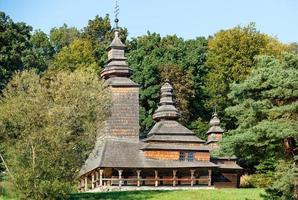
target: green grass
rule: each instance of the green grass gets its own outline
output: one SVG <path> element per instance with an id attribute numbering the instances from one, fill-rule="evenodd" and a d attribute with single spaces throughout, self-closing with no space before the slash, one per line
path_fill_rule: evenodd
<path id="1" fill-rule="evenodd" d="M 261 189 L 212 189 L 210 190 L 190 190 L 168 191 L 133 191 L 115 192 L 93 193 L 83 193 L 73 194 L 69 200 L 128 200 L 130 199 L 135 200 L 198 200 L 257 200 L 261 200 L 260 194 L 265 192 Z"/>

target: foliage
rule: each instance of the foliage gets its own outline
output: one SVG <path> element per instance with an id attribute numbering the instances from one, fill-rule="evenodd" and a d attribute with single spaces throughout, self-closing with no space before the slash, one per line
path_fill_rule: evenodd
<path id="1" fill-rule="evenodd" d="M 245 175 L 241 176 L 240 185 L 241 188 L 265 188 L 271 186 L 273 182 L 273 173 L 271 172 L 272 173 L 268 172 L 270 173 L 260 173 L 249 175 Z"/>
<path id="2" fill-rule="evenodd" d="M 0 102 L 0 134 L 5 140 L 0 145 L 5 145 L 6 155 L 6 159 L 13 176 L 10 180 L 14 185 L 19 195 L 19 199 L 50 199 L 63 198 L 71 191 L 78 172 L 93 146 L 95 139 L 97 130 L 108 114 L 109 108 L 109 91 L 104 88 L 102 81 L 99 81 L 95 73 L 78 71 L 72 72 L 61 72 L 52 74 L 49 72 L 42 77 L 38 75 L 33 71 L 25 71 L 22 73 L 17 73 L 12 80 L 7 86 L 3 93 L 3 97 Z"/>
<path id="3" fill-rule="evenodd" d="M 40 31 L 35 31 L 33 35 L 31 36 L 30 41 L 32 45 L 32 55 L 35 57 L 34 62 L 35 63 L 34 65 L 38 70 L 40 72 L 44 72 L 47 68 L 49 64 L 55 53 L 54 48 L 51 43 L 47 35 L 43 32 L 39 30 Z"/>
<path id="4" fill-rule="evenodd" d="M 265 56 L 261 56 L 258 60 L 257 67 L 246 80 L 239 84 L 233 84 L 231 93 L 228 95 L 235 105 L 227 108 L 226 112 L 237 119 L 238 128 L 234 130 L 229 131 L 222 144 L 222 150 L 227 153 L 231 153 L 244 159 L 248 165 L 253 166 L 258 164 L 263 160 L 284 157 L 282 142 L 283 139 L 289 136 L 295 136 L 298 128 L 297 121 L 298 117 L 297 113 L 298 81 L 298 56 L 291 54 L 285 54 L 283 61 L 279 61 L 271 57 Z"/>
<path id="5" fill-rule="evenodd" d="M 128 61 L 134 71 L 132 79 L 140 85 L 140 118 L 141 132 L 146 132 L 152 127 L 153 123 L 152 116 L 156 108 L 159 101 L 159 93 L 161 82 L 168 77 L 173 83 L 178 104 L 179 110 L 183 112 L 182 122 L 186 123 L 188 120 L 192 121 L 198 118 L 198 113 L 200 113 L 204 116 L 205 110 L 200 102 L 202 102 L 200 99 L 204 96 L 201 89 L 202 85 L 202 76 L 204 73 L 203 63 L 204 63 L 207 41 L 203 38 L 198 38 L 194 40 L 190 40 L 184 41 L 183 39 L 176 36 L 167 36 L 163 38 L 158 34 L 148 32 L 148 34 L 144 36 L 132 39 L 128 45 Z"/>
<path id="6" fill-rule="evenodd" d="M 255 25 L 252 23 L 247 26 L 243 27 L 238 26 L 230 29 L 217 32 L 208 42 L 208 49 L 206 65 L 208 68 L 208 73 L 206 76 L 206 86 L 205 90 L 209 95 L 207 104 L 212 107 L 218 107 L 221 116 L 223 116 L 223 109 L 230 105 L 230 102 L 227 95 L 230 91 L 230 84 L 234 82 L 238 83 L 246 78 L 254 67 L 256 63 L 255 56 L 264 54 L 278 57 L 282 55 L 280 54 L 290 48 L 286 45 L 282 44 L 273 38 L 256 30 Z M 233 123 L 228 122 L 234 120 L 223 118 L 223 119 L 227 124 L 227 129 L 234 128 Z"/>
<path id="7" fill-rule="evenodd" d="M 92 46 L 98 67 L 99 66 L 103 68 L 107 59 L 107 54 L 106 49 L 112 40 L 114 36 L 114 35 L 110 21 L 109 15 L 106 15 L 104 18 L 97 15 L 93 20 L 89 20 L 88 25 L 84 28 L 82 33 L 82 37 L 87 39 L 92 42 Z M 127 29 L 125 28 L 120 28 L 119 31 L 120 39 L 125 42 L 127 35 Z"/>
<path id="8" fill-rule="evenodd" d="M 86 68 L 94 70 L 98 70 L 98 64 L 97 66 L 95 55 L 94 56 L 92 45 L 90 41 L 86 39 L 85 39 L 80 38 L 76 39 L 68 46 L 63 47 L 61 51 L 55 56 L 53 63 L 53 67 L 54 69 L 63 70 L 68 70 L 73 71 L 77 69 L 86 69 Z"/>
<path id="9" fill-rule="evenodd" d="M 202 118 L 198 117 L 200 118 L 198 118 L 194 121 L 191 122 L 190 126 L 191 130 L 193 130 L 197 137 L 201 138 L 199 139 L 207 140 L 207 134 L 206 134 L 210 126 L 209 125 L 206 121 L 202 120 Z"/>
<path id="10" fill-rule="evenodd" d="M 298 118 L 298 55 L 285 53 L 281 60 L 272 57 L 264 56 L 259 57 L 256 67 L 243 83 L 231 85 L 232 90 L 229 95 L 234 105 L 227 108 L 226 111 L 229 115 L 237 119 L 237 129 L 229 131 L 221 143 L 221 151 L 229 155 L 233 154 L 240 158 L 243 166 L 251 168 L 257 168 L 258 171 L 268 173 L 275 170 L 276 166 L 276 160 L 287 158 L 283 146 L 283 139 L 292 136 L 297 137 L 298 126 L 297 122 Z M 277 180 L 281 182 L 282 178 Z"/>
<path id="11" fill-rule="evenodd" d="M 4 88 L 6 84 L 10 79 L 15 71 L 24 69 L 29 68 L 28 61 L 30 64 L 30 52 L 31 48 L 30 41 L 30 32 L 33 28 L 23 23 L 16 23 L 11 20 L 4 12 L 0 12 L 0 56 L 0 92 Z"/>
<path id="12" fill-rule="evenodd" d="M 58 27 L 60 28 L 55 27 L 51 29 L 50 34 L 50 41 L 56 53 L 60 52 L 60 50 L 64 47 L 69 45 L 76 39 L 80 36 L 80 32 L 74 27 L 69 27 L 65 24 L 62 25 L 64 26 Z"/>
<path id="13" fill-rule="evenodd" d="M 280 160 L 278 164 L 276 172 L 274 174 L 274 179 L 276 180 L 272 186 L 267 189 L 266 190 L 266 194 L 264 195 L 264 199 L 267 200 L 290 200 L 295 198 L 293 198 L 294 180 L 294 175 L 293 177 L 294 171 L 294 162 L 284 161 Z"/>
<path id="14" fill-rule="evenodd" d="M 264 193 L 262 189 L 222 189 L 206 190 L 202 190 L 198 189 L 198 190 L 180 190 L 175 191 L 171 190 L 155 191 L 154 190 L 150 191 L 125 191 L 119 192 L 97 193 L 85 193 L 73 194 L 69 200 L 96 200 L 94 199 L 111 200 L 115 199 L 120 200 L 132 199 L 141 200 L 148 200 L 146 199 L 155 200 L 161 200 L 165 199 L 170 200 L 178 200 L 182 199 L 187 200 L 197 199 L 206 200 L 214 199 L 219 200 L 241 200 L 245 199 L 252 200 L 261 200 L 260 194 Z"/>

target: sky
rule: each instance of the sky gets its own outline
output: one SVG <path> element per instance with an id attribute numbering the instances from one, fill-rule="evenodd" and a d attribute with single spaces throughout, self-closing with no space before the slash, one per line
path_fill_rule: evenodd
<path id="1" fill-rule="evenodd" d="M 245 26 L 251 22 L 255 22 L 258 30 L 273 36 L 286 43 L 294 42 L 298 42 L 298 0 L 193 0 L 119 0 L 120 11 L 119 18 L 119 25 L 128 28 L 129 37 L 135 37 L 146 34 L 147 31 L 160 33 L 162 36 L 175 34 L 186 39 L 191 39 L 200 36 L 207 36 L 212 35 L 220 30 L 230 28 L 239 25 Z M 95 15 L 104 16 L 108 13 L 114 21 L 114 12 L 115 0 L 0 0 L 0 11 L 4 11 L 8 15 L 16 22 L 25 22 L 30 25 L 35 29 L 39 29 L 49 34 L 50 28 L 62 26 L 65 22 L 68 26 L 74 26 L 80 29 L 87 25 L 89 19 L 94 19 Z"/>

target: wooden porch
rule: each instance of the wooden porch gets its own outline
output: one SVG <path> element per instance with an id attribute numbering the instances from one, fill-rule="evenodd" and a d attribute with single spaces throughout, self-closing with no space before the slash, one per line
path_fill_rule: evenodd
<path id="1" fill-rule="evenodd" d="M 166 169 L 115 169 L 108 168 L 104 169 L 97 169 L 92 171 L 92 172 L 81 177 L 78 184 L 78 191 L 82 192 L 86 191 L 95 190 L 100 190 L 104 188 L 111 188 L 120 190 L 124 187 L 131 187 L 135 188 L 142 187 L 155 187 L 153 188 L 162 187 L 193 187 L 204 186 L 211 187 L 212 173 L 212 169 L 172 169 L 174 170 Z"/>

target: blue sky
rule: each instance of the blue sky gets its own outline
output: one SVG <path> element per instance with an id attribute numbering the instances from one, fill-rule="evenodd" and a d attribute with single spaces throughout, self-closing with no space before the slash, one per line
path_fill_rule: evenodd
<path id="1" fill-rule="evenodd" d="M 128 28 L 130 38 L 146 34 L 147 31 L 160 33 L 162 36 L 170 34 L 175 34 L 186 39 L 194 38 L 198 36 L 206 36 L 211 35 L 220 30 L 230 28 L 239 25 L 246 25 L 250 22 L 256 22 L 257 27 L 260 31 L 279 38 L 282 42 L 298 42 L 298 0 L 195 0 L 119 0 L 120 10 L 120 26 L 124 26 Z M 35 29 L 40 29 L 48 33 L 52 27 L 58 27 L 65 23 L 70 26 L 74 26 L 80 29 L 87 25 L 88 20 L 94 18 L 96 14 L 103 16 L 108 13 L 113 17 L 114 0 L 0 0 L 0 10 L 5 12 L 15 21 L 23 21 L 30 25 Z"/>

